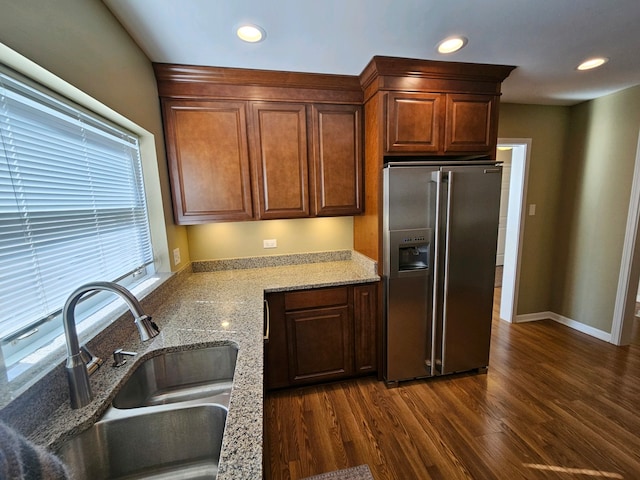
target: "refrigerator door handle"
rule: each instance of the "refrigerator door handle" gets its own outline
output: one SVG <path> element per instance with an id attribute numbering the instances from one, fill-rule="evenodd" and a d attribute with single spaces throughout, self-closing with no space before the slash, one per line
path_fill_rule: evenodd
<path id="1" fill-rule="evenodd" d="M 441 218 L 439 214 L 441 206 L 442 171 L 439 170 L 431 175 L 436 178 L 433 180 L 436 184 L 435 207 L 435 216 L 434 249 L 431 261 L 433 273 L 432 278 L 432 308 L 430 358 L 427 360 L 430 366 L 429 375 L 433 377 L 436 373 L 436 349 L 438 306 L 439 283 L 437 279 L 439 275 L 440 241 Z"/>
<path id="2" fill-rule="evenodd" d="M 447 202 L 446 207 L 445 236 L 444 256 L 445 260 L 444 268 L 443 289 L 442 316 L 442 324 L 440 370 L 441 374 L 445 372 L 447 324 L 447 310 L 449 285 L 450 247 L 451 210 L 452 198 L 452 193 L 454 186 L 454 172 L 449 170 L 448 175 Z"/>

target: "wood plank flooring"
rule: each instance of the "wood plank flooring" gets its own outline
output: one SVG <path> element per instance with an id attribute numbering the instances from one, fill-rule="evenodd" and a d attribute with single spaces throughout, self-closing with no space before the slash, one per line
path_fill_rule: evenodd
<path id="1" fill-rule="evenodd" d="M 640 329 L 636 324 L 634 344 L 619 348 L 550 321 L 543 321 L 512 325 L 499 319 L 494 306 L 494 314 L 490 366 L 486 374 L 469 374 L 403 383 L 391 390 L 373 377 L 336 383 L 268 393 L 265 402 L 265 476 L 266 480 L 295 479 L 368 463 L 375 480 L 450 479 L 574 479 L 595 480 L 640 478 Z"/>

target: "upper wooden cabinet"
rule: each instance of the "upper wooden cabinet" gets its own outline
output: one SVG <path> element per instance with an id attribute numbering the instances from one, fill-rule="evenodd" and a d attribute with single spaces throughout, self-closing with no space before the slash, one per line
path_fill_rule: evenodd
<path id="1" fill-rule="evenodd" d="M 311 107 L 312 119 L 312 142 L 313 210 L 316 215 L 354 215 L 362 212 L 362 187 L 363 183 L 362 172 L 362 107 L 354 105 L 337 105 L 315 104 Z"/>
<path id="2" fill-rule="evenodd" d="M 446 113 L 444 153 L 468 153 L 485 154 L 490 157 L 495 157 L 497 137 L 498 107 L 497 96 L 491 95 L 465 94 L 446 94 Z"/>
<path id="3" fill-rule="evenodd" d="M 369 136 L 380 136 L 378 125 L 382 125 L 381 152 L 384 156 L 421 155 L 428 156 L 494 159 L 497 136 L 498 106 L 501 83 L 514 67 L 497 65 L 487 65 L 417 60 L 375 56 L 360 76 L 365 96 L 365 110 L 369 104 L 368 122 L 373 128 L 366 131 L 368 145 L 375 145 L 375 140 L 369 140 Z"/>
<path id="4" fill-rule="evenodd" d="M 255 168 L 257 188 L 256 190 L 259 207 L 259 217 L 263 219 L 308 217 L 310 213 L 309 204 L 309 187 L 306 116 L 306 108 L 305 104 L 265 103 L 257 102 L 252 104 L 252 121 L 253 129 L 251 137 L 253 142 L 252 149 Z"/>
<path id="5" fill-rule="evenodd" d="M 169 161 L 176 222 L 180 224 L 261 219 L 292 218 L 315 216 L 354 215 L 362 212 L 362 91 L 357 77 L 206 67 L 155 64 L 154 69 L 163 106 L 165 138 Z"/>
<path id="6" fill-rule="evenodd" d="M 173 100 L 167 100 L 162 103 L 165 122 L 165 135 L 173 197 L 174 214 L 177 224 L 203 223 L 217 220 L 249 220 L 253 218 L 249 157 L 246 123 L 246 105 L 241 102 L 224 102 Z"/>
<path id="7" fill-rule="evenodd" d="M 491 156 L 494 151 L 497 137 L 497 95 L 388 92 L 386 106 L 385 154 L 399 154 L 454 155 L 463 154 L 468 155 Z"/>
<path id="8" fill-rule="evenodd" d="M 441 136 L 442 96 L 438 94 L 406 93 L 390 92 L 387 97 L 386 145 L 385 150 L 389 153 L 438 153 L 442 143 Z"/>
<path id="9" fill-rule="evenodd" d="M 366 208 L 368 217 L 361 220 L 374 229 L 379 212 L 379 171 L 386 156 L 420 156 L 465 159 L 494 159 L 497 138 L 498 104 L 501 83 L 514 67 L 431 61 L 375 56 L 359 76 L 327 75 L 212 67 L 154 64 L 159 94 L 162 100 L 176 222 L 181 224 L 242 220 L 361 214 Z M 354 240 L 367 239 L 372 249 L 359 250 L 377 259 L 379 235 L 356 228 Z M 368 198 L 362 195 L 366 186 Z"/>

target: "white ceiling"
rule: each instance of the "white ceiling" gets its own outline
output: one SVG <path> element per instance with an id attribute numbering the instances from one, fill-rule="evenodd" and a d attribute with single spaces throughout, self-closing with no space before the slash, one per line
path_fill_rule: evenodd
<path id="1" fill-rule="evenodd" d="M 374 55 L 511 65 L 518 67 L 503 84 L 503 102 L 570 105 L 640 84 L 640 0 L 103 0 L 153 62 L 338 74 L 358 75 Z M 266 40 L 257 44 L 246 44 L 235 37 L 235 27 L 245 20 L 259 25 L 267 31 Z M 465 35 L 470 41 L 463 50 L 446 57 L 437 53 L 434 48 L 440 40 L 454 34 Z M 610 61 L 599 69 L 585 72 L 576 71 L 575 67 L 583 60 L 593 56 L 607 56 Z"/>

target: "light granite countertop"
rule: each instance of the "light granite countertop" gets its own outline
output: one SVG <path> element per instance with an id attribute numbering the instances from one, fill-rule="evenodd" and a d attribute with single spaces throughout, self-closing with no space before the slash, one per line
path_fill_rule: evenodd
<path id="1" fill-rule="evenodd" d="M 356 252 L 342 251 L 317 254 L 306 254 L 204 262 L 192 265 L 194 273 L 188 275 L 151 314 L 162 330 L 151 342 L 143 344 L 132 334 L 121 347 L 139 353 L 122 368 L 113 368 L 106 364 L 91 378 L 94 400 L 86 407 L 73 411 L 65 401 L 50 417 L 48 421 L 30 435 L 31 439 L 54 450 L 64 441 L 92 425 L 106 410 L 119 388 L 142 361 L 166 351 L 189 349 L 219 344 L 232 344 L 238 346 L 238 355 L 221 453 L 218 475 L 219 480 L 262 479 L 263 411 L 263 300 L 265 292 L 315 288 L 329 286 L 374 282 L 379 280 L 376 263 Z"/>

